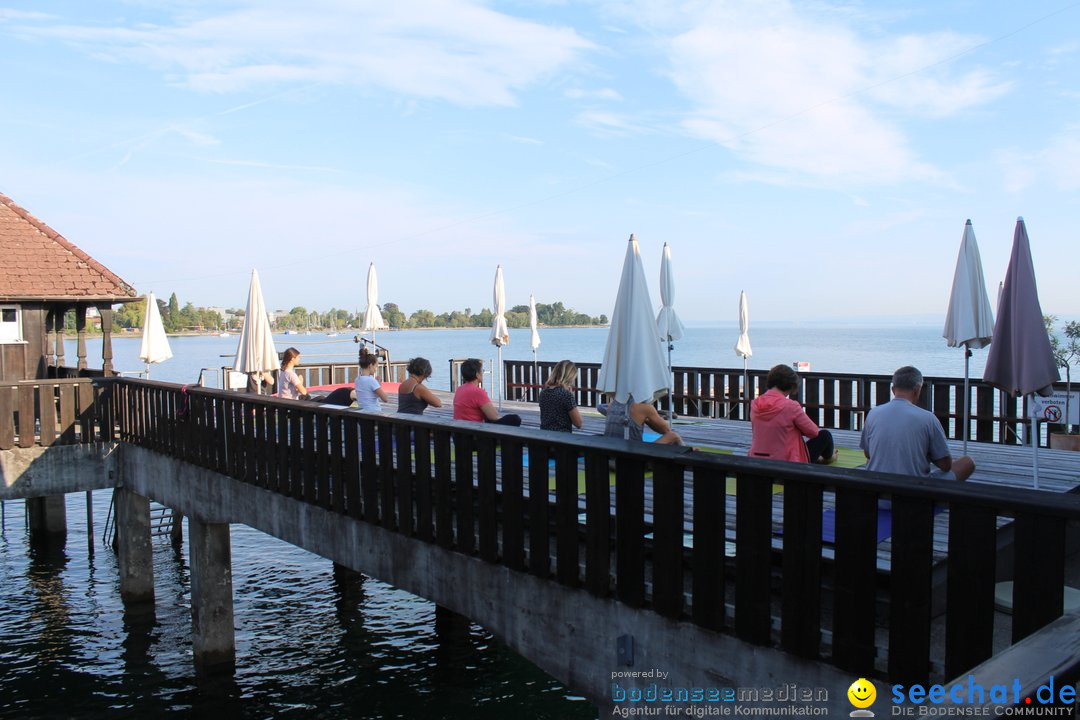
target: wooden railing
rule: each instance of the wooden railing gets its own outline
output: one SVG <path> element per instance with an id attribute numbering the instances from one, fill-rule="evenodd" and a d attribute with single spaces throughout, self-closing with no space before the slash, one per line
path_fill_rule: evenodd
<path id="1" fill-rule="evenodd" d="M 333 409 L 316 404 L 130 379 L 100 381 L 113 388 L 110 401 L 122 440 L 409 537 L 656 613 L 866 675 L 876 671 L 894 682 L 927 682 L 930 677 L 951 678 L 991 656 L 993 650 L 995 573 L 999 517 L 1011 518 L 1015 530 L 1012 635 L 1015 642 L 1063 614 L 1066 522 L 1080 520 L 1080 497 L 915 479 L 893 475 L 703 453 L 603 438 Z M 942 652 L 931 636 L 935 508 L 947 508 L 948 548 L 943 668 L 931 661 Z M 877 527 L 879 499 L 892 502 L 891 550 L 887 566 L 880 566 Z M 834 512 L 835 542 L 823 541 L 823 512 Z"/>
<path id="2" fill-rule="evenodd" d="M 295 369 L 307 387 L 354 382 L 359 373 L 359 363 L 354 362 L 345 362 L 311 363 L 299 365 Z M 407 377 L 406 372 L 407 362 L 396 362 L 388 363 L 380 362 L 378 366 L 379 372 L 379 379 L 384 382 L 394 381 L 403 382 Z"/>
<path id="3" fill-rule="evenodd" d="M 677 367 L 673 368 L 673 404 L 676 415 L 748 420 L 748 402 L 766 390 L 766 370 L 750 370 L 746 374 L 739 368 Z M 867 412 L 891 398 L 891 376 L 808 372 L 800 374 L 803 386 L 799 396 L 807 412 L 820 426 L 833 429 L 861 430 Z M 1026 398 L 1013 398 L 980 380 L 969 381 L 971 415 L 969 440 L 1008 444 L 1021 444 L 1030 425 Z M 963 439 L 963 378 L 926 376 L 920 404 L 937 416 L 949 439 Z M 555 363 L 523 360 L 504 360 L 506 398 L 535 402 Z M 578 378 L 574 387 L 577 405 L 591 407 L 603 401 L 597 390 L 600 364 L 578 363 Z M 662 410 L 667 408 L 667 397 L 657 401 Z M 1054 389 L 1065 390 L 1065 383 L 1058 383 Z M 1046 445 L 1045 434 L 1040 441 Z"/>
<path id="4" fill-rule="evenodd" d="M 94 386 L 90 378 L 82 379 L 47 379 L 0 383 L 0 450 L 30 447 L 89 443 L 111 439 L 112 423 L 107 419 L 102 425 L 99 413 L 109 405 L 98 401 L 101 395 L 108 392 L 108 386 Z"/>

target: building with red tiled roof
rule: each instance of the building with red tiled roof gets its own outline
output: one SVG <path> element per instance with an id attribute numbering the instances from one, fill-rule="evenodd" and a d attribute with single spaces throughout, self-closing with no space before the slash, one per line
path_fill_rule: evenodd
<path id="1" fill-rule="evenodd" d="M 5 195 L 0 194 L 0 255 L 4 269 L 0 276 L 0 380 L 8 381 L 62 375 L 65 363 L 63 340 L 64 315 L 71 310 L 75 313 L 79 336 L 76 370 L 86 370 L 85 330 L 87 310 L 95 307 L 100 314 L 104 333 L 102 370 L 111 372 L 111 322 L 112 304 L 137 300 L 136 290 L 103 265 Z"/>

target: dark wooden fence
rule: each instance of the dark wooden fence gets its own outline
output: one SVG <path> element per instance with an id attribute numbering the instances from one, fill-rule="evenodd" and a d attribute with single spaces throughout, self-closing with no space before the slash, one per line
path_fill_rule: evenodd
<path id="1" fill-rule="evenodd" d="M 111 439 L 112 423 L 106 416 L 104 424 L 99 414 L 109 408 L 108 403 L 99 402 L 102 394 L 109 391 L 108 386 L 96 386 L 87 379 L 47 379 L 0 383 L 0 450 L 69 444 L 89 443 Z"/>
<path id="2" fill-rule="evenodd" d="M 676 415 L 748 420 L 748 402 L 766 390 L 766 370 L 749 370 L 745 376 L 741 368 L 708 368 L 675 366 L 673 370 L 673 404 Z M 800 372 L 803 384 L 800 397 L 808 414 L 823 428 L 861 430 L 867 412 L 891 398 L 891 375 Z M 979 380 L 969 381 L 971 415 L 969 440 L 1019 445 L 1029 424 L 1026 398 L 1014 398 Z M 964 379 L 926 376 L 920 404 L 937 416 L 949 439 L 963 439 Z M 505 360 L 505 397 L 535 402 L 555 363 L 523 360 Z M 597 390 L 600 364 L 579 363 L 575 392 L 578 405 L 592 407 L 603 401 Z M 657 402 L 662 409 L 667 408 L 667 397 Z M 1065 391 L 1065 383 L 1058 383 L 1054 388 Z M 1045 431 L 1057 428 L 1043 425 Z M 1043 432 L 1042 445 L 1047 443 Z"/>
<path id="3" fill-rule="evenodd" d="M 1066 523 L 1080 519 L 1080 497 L 922 481 L 892 475 L 702 453 L 601 438 L 327 408 L 316 404 L 130 379 L 104 380 L 120 439 L 382 528 L 586 592 L 808 658 L 830 662 L 859 676 L 877 673 L 897 682 L 926 684 L 929 678 L 951 678 L 991 656 L 995 626 L 994 597 L 999 518 L 1010 517 L 1015 529 L 1012 638 L 1019 640 L 1062 614 Z M 948 550 L 944 650 L 931 640 L 935 508 L 946 508 Z M 885 567 L 880 559 L 876 523 L 878 502 L 892 500 L 891 554 Z M 834 513 L 835 541 L 824 539 L 822 517 L 828 508 Z"/>

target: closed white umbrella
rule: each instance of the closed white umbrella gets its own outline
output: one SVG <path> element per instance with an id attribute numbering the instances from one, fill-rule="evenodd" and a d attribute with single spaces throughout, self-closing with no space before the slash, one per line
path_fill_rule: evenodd
<path id="1" fill-rule="evenodd" d="M 158 305 L 154 295 L 151 291 L 147 296 L 139 358 L 146 364 L 145 374 L 148 380 L 150 377 L 150 365 L 163 362 L 173 356 L 163 325 Z"/>
<path id="2" fill-rule="evenodd" d="M 634 402 L 652 402 L 668 390 L 668 373 L 657 339 L 657 330 L 652 311 L 652 305 L 636 238 L 631 234 L 628 244 L 617 296 L 611 319 L 607 341 L 597 383 L 597 391 L 612 395 L 615 402 L 627 403 L 632 396 Z"/>
<path id="3" fill-rule="evenodd" d="M 500 264 L 496 271 L 493 296 L 494 304 L 494 315 L 490 340 L 492 344 L 498 347 L 498 360 L 499 380 L 496 386 L 499 393 L 499 408 L 502 408 L 502 347 L 510 342 L 508 329 L 505 317 L 506 307 L 503 274 Z"/>
<path id="4" fill-rule="evenodd" d="M 234 370 L 253 376 L 258 373 L 275 371 L 279 366 L 279 359 L 273 339 L 268 316 L 262 293 L 257 271 L 253 269 L 249 289 L 244 321 L 238 343 L 234 365 Z M 259 382 L 255 387 L 262 387 Z"/>
<path id="5" fill-rule="evenodd" d="M 538 382 L 539 378 L 537 362 L 537 351 L 541 342 L 537 327 L 538 323 L 536 307 L 534 295 L 530 293 L 529 309 L 530 343 L 534 358 L 534 381 Z"/>
<path id="6" fill-rule="evenodd" d="M 751 398 L 748 376 L 748 358 L 753 355 L 749 335 L 749 320 L 748 301 L 745 291 L 741 291 L 738 310 L 740 334 L 735 347 L 735 353 L 743 358 L 744 369 L 743 388 L 744 400 L 746 407 L 745 418 L 749 420 L 749 410 Z"/>
<path id="7" fill-rule="evenodd" d="M 963 434 L 963 451 L 966 456 L 970 418 L 969 364 L 972 348 L 979 349 L 990 344 L 993 333 L 993 317 L 986 290 L 981 258 L 970 218 L 966 223 L 957 260 L 943 334 L 949 347 L 964 347 L 964 371 L 963 414 L 962 430 Z"/>
<path id="8" fill-rule="evenodd" d="M 373 347 L 375 343 L 375 331 L 389 328 L 383 317 L 378 304 L 378 284 L 375 264 L 370 263 L 367 278 L 367 301 L 368 305 L 364 317 L 362 331 L 368 331 L 372 333 L 371 340 Z"/>
<path id="9" fill-rule="evenodd" d="M 1012 395 L 1049 395 L 1060 377 L 1043 319 L 1026 227 L 1022 217 L 1017 219 L 1011 256 L 1000 296 L 998 311 L 993 334 L 994 341 L 989 351 L 983 377 L 985 381 Z M 1032 419 L 1033 430 L 1032 440 L 1034 486 L 1038 488 L 1038 436 L 1036 420 Z"/>
<path id="10" fill-rule="evenodd" d="M 660 284 L 661 308 L 657 317 L 656 321 L 661 341 L 665 343 L 667 352 L 668 388 L 667 396 L 669 417 L 674 418 L 671 381 L 672 366 L 671 355 L 673 348 L 673 341 L 679 340 L 683 336 L 684 328 L 674 309 L 675 293 L 674 277 L 672 268 L 670 248 L 666 242 L 663 247 L 660 271 Z"/>

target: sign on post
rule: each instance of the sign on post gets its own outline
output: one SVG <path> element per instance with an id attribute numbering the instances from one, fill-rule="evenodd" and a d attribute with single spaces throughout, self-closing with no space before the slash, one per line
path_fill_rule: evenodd
<path id="1" fill-rule="evenodd" d="M 1056 391 L 1049 397 L 1032 396 L 1029 410 L 1030 416 L 1044 422 L 1055 424 L 1080 424 L 1080 392 L 1068 393 L 1064 391 Z"/>

